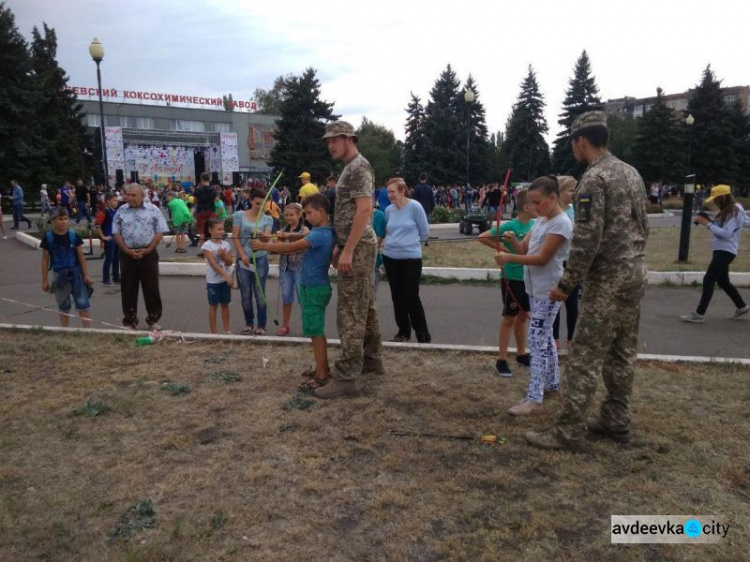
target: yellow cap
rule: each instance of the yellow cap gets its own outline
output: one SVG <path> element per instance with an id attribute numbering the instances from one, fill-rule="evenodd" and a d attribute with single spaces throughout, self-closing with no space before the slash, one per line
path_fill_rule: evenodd
<path id="1" fill-rule="evenodd" d="M 711 194 L 710 197 L 706 199 L 705 203 L 708 203 L 720 196 L 731 195 L 731 187 L 724 184 L 714 186 L 711 190 Z"/>
<path id="2" fill-rule="evenodd" d="M 304 173 L 300 174 L 299 178 L 310 179 L 311 177 L 310 173 L 308 172 L 302 172 Z"/>

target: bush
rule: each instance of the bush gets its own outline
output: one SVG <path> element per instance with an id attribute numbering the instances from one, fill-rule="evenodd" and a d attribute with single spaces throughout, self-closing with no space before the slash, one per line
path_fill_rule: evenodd
<path id="1" fill-rule="evenodd" d="M 431 221 L 433 224 L 448 223 L 456 223 L 461 221 L 464 216 L 464 211 L 459 209 L 449 209 L 443 206 L 438 206 L 433 209 L 431 216 Z"/>
<path id="2" fill-rule="evenodd" d="M 669 198 L 671 199 L 666 199 L 662 201 L 662 208 L 664 209 L 677 210 L 681 210 L 683 207 L 683 200 L 680 198 Z"/>
<path id="3" fill-rule="evenodd" d="M 741 204 L 744 209 L 746 210 L 750 210 L 750 198 L 746 197 L 736 197 L 736 201 Z"/>
<path id="4" fill-rule="evenodd" d="M 661 206 L 657 204 L 647 203 L 646 206 L 646 212 L 649 214 L 663 213 L 663 210 Z"/>

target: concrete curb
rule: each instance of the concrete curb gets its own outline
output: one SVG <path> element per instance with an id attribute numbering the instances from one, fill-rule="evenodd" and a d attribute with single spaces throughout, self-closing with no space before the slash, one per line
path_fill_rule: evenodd
<path id="1" fill-rule="evenodd" d="M 184 338 L 190 340 L 244 342 L 255 344 L 310 345 L 310 340 L 306 338 L 265 336 L 250 336 L 176 332 L 166 330 L 162 332 L 167 338 Z M 149 335 L 148 331 L 123 329 L 65 328 L 58 326 L 40 326 L 0 323 L 0 330 L 19 330 L 72 333 L 85 333 L 128 336 L 134 337 Z M 497 347 L 441 344 L 426 344 L 383 342 L 383 347 L 390 349 L 403 350 L 444 351 L 474 353 L 496 355 Z M 641 361 L 656 361 L 672 363 L 721 364 L 737 364 L 750 366 L 750 359 L 696 356 L 680 356 L 645 354 L 638 354 L 637 358 Z M 328 344 L 336 347 L 340 347 L 340 340 L 334 339 L 329 339 Z M 508 348 L 511 354 L 515 353 L 515 348 Z M 565 351 L 561 351 L 559 355 L 566 355 Z"/>

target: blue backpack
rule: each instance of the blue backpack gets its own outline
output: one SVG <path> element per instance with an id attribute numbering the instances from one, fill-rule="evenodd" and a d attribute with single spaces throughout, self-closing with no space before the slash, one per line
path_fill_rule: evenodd
<path id="1" fill-rule="evenodd" d="M 48 265 L 48 270 L 52 269 L 54 265 L 55 257 L 59 259 L 62 257 L 58 252 L 56 257 L 51 250 L 53 249 L 53 243 L 54 241 L 53 230 L 48 230 L 45 235 L 47 243 L 49 250 L 50 257 Z M 70 243 L 75 252 L 76 242 L 76 234 L 74 230 L 70 229 L 69 228 L 68 232 Z"/>

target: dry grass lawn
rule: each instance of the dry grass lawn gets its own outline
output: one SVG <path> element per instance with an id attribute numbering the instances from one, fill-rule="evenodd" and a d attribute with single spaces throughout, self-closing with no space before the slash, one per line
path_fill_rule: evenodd
<path id="1" fill-rule="evenodd" d="M 649 271 L 705 271 L 711 258 L 711 236 L 706 228 L 692 228 L 689 257 L 691 262 L 684 264 L 676 263 L 679 245 L 679 227 L 660 227 L 651 229 L 646 249 Z M 432 267 L 498 268 L 493 258 L 493 251 L 475 241 L 464 242 L 446 242 L 432 241 L 424 250 L 424 266 Z M 731 266 L 731 271 L 750 271 L 750 252 L 741 251 Z M 750 247 L 750 231 L 744 229 L 740 249 Z"/>
<path id="2" fill-rule="evenodd" d="M 630 561 L 634 560 L 747 560 L 750 508 L 750 395 L 747 369 L 735 366 L 639 364 L 634 401 L 634 439 L 627 447 L 596 440 L 586 455 L 538 451 L 524 445 L 523 432 L 551 424 L 555 407 L 532 419 L 511 419 L 504 411 L 523 394 L 528 374 L 520 368 L 512 380 L 492 375 L 493 357 L 467 354 L 386 351 L 387 376 L 363 377 L 360 397 L 316 404 L 310 410 L 282 409 L 294 393 L 298 372 L 310 363 L 310 348 L 243 343 L 165 343 L 135 349 L 133 336 L 49 335 L 5 330 L 0 335 L 0 561 L 124 560 L 135 561 L 197 560 L 324 561 L 551 560 Z M 729 538 L 719 545 L 609 545 L 610 514 L 716 514 L 733 523 Z M 149 498 L 153 503 L 157 526 L 139 531 L 129 540 L 108 541 L 108 534 L 131 505 Z M 390 429 L 476 435 L 491 433 L 508 438 L 506 445 L 480 446 L 478 442 L 388 435 Z M 94 418 L 73 414 L 87 403 L 111 408 Z M 189 386 L 190 393 L 176 396 L 161 387 L 167 381 Z M 239 373 L 243 379 L 227 385 L 218 374 Z"/>

